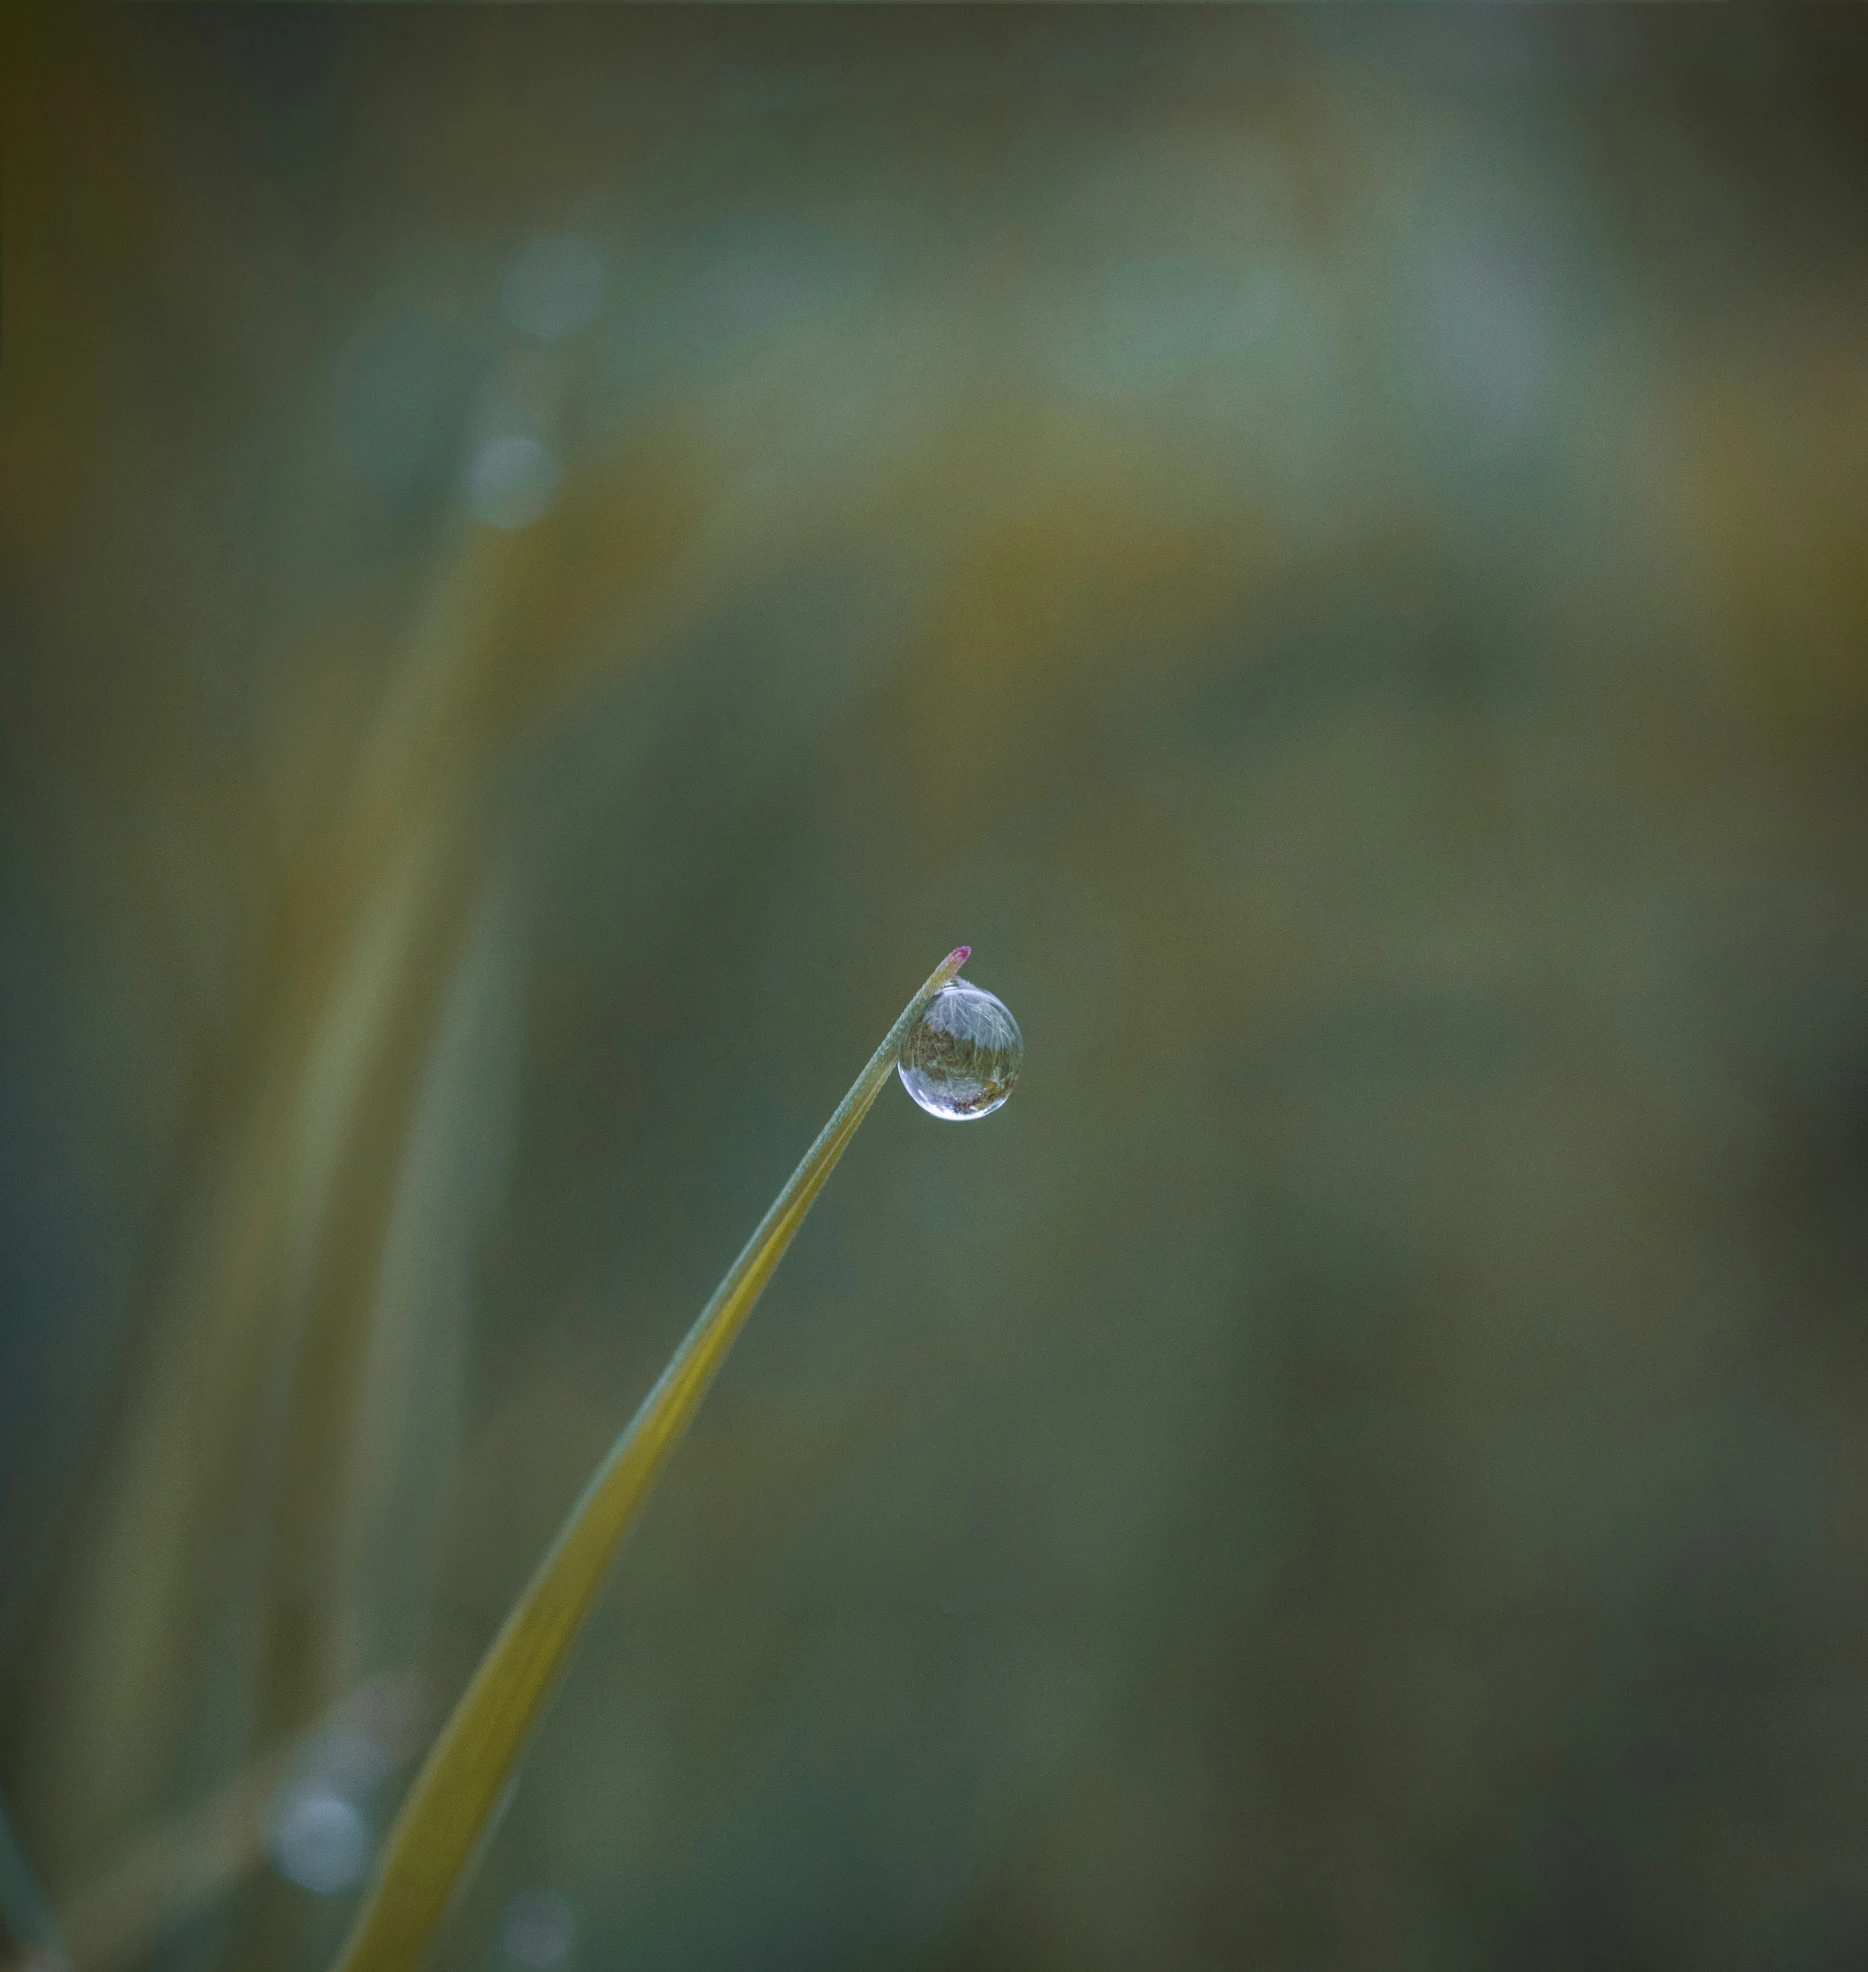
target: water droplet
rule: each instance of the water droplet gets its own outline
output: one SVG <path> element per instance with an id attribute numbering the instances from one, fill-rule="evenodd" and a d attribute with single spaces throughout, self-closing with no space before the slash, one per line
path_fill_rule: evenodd
<path id="1" fill-rule="evenodd" d="M 1008 1100 L 1022 1064 L 1023 1042 L 1017 1022 L 999 998 L 961 978 L 939 989 L 900 1047 L 898 1065 L 903 1086 L 926 1112 L 946 1120 L 970 1120 L 990 1114 Z"/>

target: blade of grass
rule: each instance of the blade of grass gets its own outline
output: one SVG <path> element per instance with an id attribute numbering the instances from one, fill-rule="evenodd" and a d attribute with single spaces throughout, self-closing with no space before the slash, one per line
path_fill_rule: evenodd
<path id="1" fill-rule="evenodd" d="M 949 955 L 914 996 L 805 1156 L 593 1478 L 491 1646 L 420 1770 L 385 1846 L 377 1876 L 334 1972 L 410 1972 L 418 1964 L 489 1821 L 535 1717 L 554 1683 L 647 1493 L 693 1417 L 714 1375 L 812 1203 L 892 1072 L 902 1040 L 934 994 L 957 975 L 970 950 L 962 946 Z"/>

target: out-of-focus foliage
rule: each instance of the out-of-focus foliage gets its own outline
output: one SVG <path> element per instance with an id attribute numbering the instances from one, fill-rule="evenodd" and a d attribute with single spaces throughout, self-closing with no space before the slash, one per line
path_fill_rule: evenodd
<path id="1" fill-rule="evenodd" d="M 1860 17 L 1798 13 L 257 9 L 53 13 L 6 29 L 0 105 L 0 1792 L 63 1913 L 179 1817 L 283 1758 L 269 1857 L 143 1953 L 174 1969 L 321 1966 L 395 1789 L 394 1757 L 340 1708 L 384 1673 L 452 1698 L 569 1502 L 930 952 L 965 937 L 1029 1045 L 1016 1100 L 966 1132 L 886 1102 L 793 1253 L 596 1617 L 443 1953 L 448 1966 L 1844 1967 L 1867 1953 L 1868 1580 L 1868 362 L 1868 168 Z"/>

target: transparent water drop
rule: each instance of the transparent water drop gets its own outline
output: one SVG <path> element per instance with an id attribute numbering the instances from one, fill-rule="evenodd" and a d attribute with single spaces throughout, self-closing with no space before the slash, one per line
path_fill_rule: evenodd
<path id="1" fill-rule="evenodd" d="M 1022 1061 L 1023 1041 L 1016 1019 L 997 997 L 959 977 L 938 991 L 900 1047 L 897 1066 L 905 1089 L 926 1112 L 946 1120 L 974 1120 L 1001 1107 L 1013 1090 Z"/>

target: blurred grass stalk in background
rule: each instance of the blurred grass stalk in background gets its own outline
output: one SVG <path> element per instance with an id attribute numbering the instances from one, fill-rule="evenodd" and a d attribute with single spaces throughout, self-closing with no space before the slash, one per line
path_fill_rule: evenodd
<path id="1" fill-rule="evenodd" d="M 263 1755 L 191 1807 L 145 1833 L 96 1877 L 78 1886 L 66 1906 L 70 1963 L 81 1972 L 115 1972 L 138 1963 L 182 1925 L 236 1893 L 247 1876 L 268 1856 L 281 1873 L 302 1887 L 327 1893 L 353 1884 L 368 1859 L 378 1794 L 424 1749 L 432 1732 L 434 1705 L 420 1674 L 376 1676 L 349 1694 L 310 1732 Z"/>

